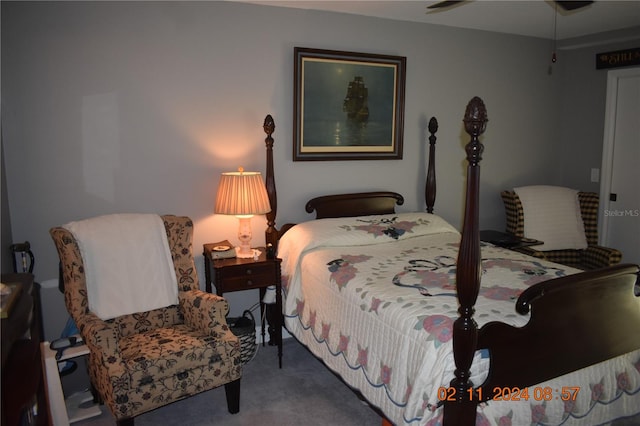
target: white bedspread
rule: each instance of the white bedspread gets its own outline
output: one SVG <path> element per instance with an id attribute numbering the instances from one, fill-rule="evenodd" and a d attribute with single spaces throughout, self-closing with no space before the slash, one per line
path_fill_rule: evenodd
<path id="1" fill-rule="evenodd" d="M 455 290 L 455 266 L 460 237 L 457 231 L 438 216 L 422 213 L 405 213 L 384 216 L 316 220 L 295 226 L 280 241 L 278 255 L 282 260 L 285 323 L 289 331 L 349 384 L 362 392 L 369 402 L 379 407 L 394 424 L 424 425 L 437 424 L 443 413 L 438 407 L 439 398 L 454 376 L 451 326 L 458 314 Z M 529 401 L 492 401 L 479 409 L 478 424 L 504 425 L 545 424 L 571 424 L 576 419 L 587 416 L 586 424 L 597 424 L 620 416 L 640 413 L 640 351 L 609 361 L 617 366 L 612 370 L 610 365 L 592 367 L 531 389 Z M 542 261 L 486 244 L 482 248 L 483 266 L 482 283 L 474 317 L 479 326 L 495 319 L 518 327 L 527 324 L 528 317 L 515 313 L 514 301 L 524 289 L 539 282 L 578 271 L 564 266 Z M 481 384 L 488 368 L 488 360 L 477 353 L 474 361 L 472 381 L 477 385 Z M 560 400 L 563 385 L 578 388 L 575 400 L 568 404 Z M 543 392 L 545 386 L 553 386 L 552 395 L 546 401 Z"/>

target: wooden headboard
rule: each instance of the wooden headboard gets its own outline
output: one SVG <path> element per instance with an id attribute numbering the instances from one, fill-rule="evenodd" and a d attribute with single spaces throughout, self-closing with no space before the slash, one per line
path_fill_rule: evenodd
<path id="1" fill-rule="evenodd" d="M 316 219 L 326 218 L 349 217 L 379 214 L 388 214 L 395 213 L 395 206 L 404 204 L 404 197 L 396 192 L 380 191 L 378 192 L 371 192 L 344 194 L 324 196 L 314 198 L 307 202 L 305 209 L 308 213 L 316 212 Z"/>
<path id="2" fill-rule="evenodd" d="M 308 213 L 316 212 L 316 219 L 384 214 L 390 214 L 395 213 L 395 206 L 404 205 L 404 199 L 401 194 L 389 191 L 374 191 L 372 192 L 364 192 L 323 196 L 314 198 L 307 202 L 305 209 Z M 273 158 L 273 150 L 274 140 L 272 136 L 275 130 L 275 124 L 271 115 L 267 115 L 263 124 L 263 128 L 267 136 L 265 140 L 266 150 L 266 187 L 272 210 L 267 216 L 267 228 L 265 232 L 265 242 L 276 248 L 279 238 L 295 224 L 284 224 L 280 229 L 276 228 L 277 198 Z M 436 133 L 438 129 L 438 123 L 436 118 L 432 117 L 428 124 L 429 138 L 429 156 L 425 186 L 425 199 L 427 212 L 433 213 L 436 196 L 435 155 Z"/>

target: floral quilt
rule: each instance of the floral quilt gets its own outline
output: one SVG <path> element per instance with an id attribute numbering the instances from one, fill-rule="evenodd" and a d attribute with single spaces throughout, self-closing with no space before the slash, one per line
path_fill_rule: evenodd
<path id="1" fill-rule="evenodd" d="M 453 376 L 452 325 L 458 314 L 455 286 L 455 271 L 460 233 L 440 217 L 425 213 L 402 213 L 389 215 L 316 220 L 297 225 L 285 234 L 279 244 L 278 255 L 282 260 L 285 323 L 289 331 L 350 385 L 360 391 L 371 404 L 380 408 L 393 423 L 412 425 L 439 425 L 442 418 L 441 401 Z M 640 350 L 531 388 L 527 400 L 491 401 L 478 409 L 477 425 L 597 424 L 640 412 Z M 501 321 L 514 326 L 525 326 L 529 317 L 515 313 L 514 302 L 522 291 L 535 283 L 578 272 L 568 267 L 543 261 L 487 244 L 482 244 L 482 283 L 474 317 L 479 327 L 490 321 Z M 488 360 L 478 351 L 473 362 L 472 381 L 477 385 L 482 383 L 488 369 Z M 564 387 L 571 387 L 569 401 L 562 401 Z"/>

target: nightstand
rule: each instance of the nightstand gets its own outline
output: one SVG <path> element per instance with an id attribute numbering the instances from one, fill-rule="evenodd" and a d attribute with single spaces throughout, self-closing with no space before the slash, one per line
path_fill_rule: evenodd
<path id="1" fill-rule="evenodd" d="M 517 250 L 526 247 L 544 244 L 543 242 L 538 240 L 520 237 L 507 233 L 491 230 L 482 230 L 480 233 L 480 240 L 486 242 L 493 244 L 497 246 L 513 250 Z"/>
<path id="2" fill-rule="evenodd" d="M 269 332 L 273 332 L 272 337 L 278 347 L 279 368 L 282 368 L 282 306 L 280 258 L 268 259 L 265 248 L 257 248 L 261 253 L 257 260 L 244 258 L 212 259 L 211 252 L 215 244 L 203 244 L 203 251 L 205 269 L 206 291 L 212 293 L 212 285 L 215 286 L 216 294 L 220 296 L 227 292 L 241 291 L 252 289 L 259 289 L 260 299 L 262 335 L 264 345 L 265 330 L 264 315 L 265 305 L 262 301 L 268 286 L 276 285 L 276 293 L 275 314 L 270 316 Z"/>

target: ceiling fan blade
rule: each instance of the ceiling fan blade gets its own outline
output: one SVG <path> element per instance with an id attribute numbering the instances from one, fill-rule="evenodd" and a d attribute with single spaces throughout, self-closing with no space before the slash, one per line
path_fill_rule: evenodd
<path id="1" fill-rule="evenodd" d="M 437 3 L 427 6 L 427 9 L 436 9 L 445 8 L 461 3 L 465 2 L 467 0 L 444 0 L 446 1 L 441 1 Z"/>
<path id="2" fill-rule="evenodd" d="M 581 1 L 561 0 L 556 0 L 556 2 L 559 6 L 565 10 L 570 11 L 582 8 L 587 6 L 594 2 L 595 1 Z"/>

